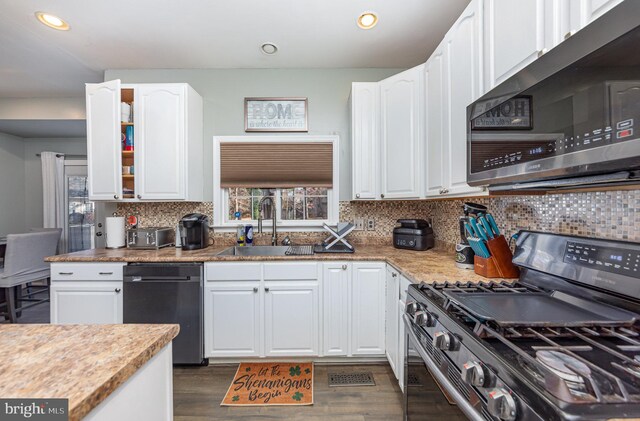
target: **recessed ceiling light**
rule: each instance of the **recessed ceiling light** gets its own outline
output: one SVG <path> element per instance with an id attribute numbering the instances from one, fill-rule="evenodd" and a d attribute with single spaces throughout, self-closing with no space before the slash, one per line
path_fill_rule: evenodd
<path id="1" fill-rule="evenodd" d="M 271 55 L 275 54 L 278 50 L 278 47 L 274 44 L 269 42 L 261 45 L 261 50 L 264 54 Z"/>
<path id="2" fill-rule="evenodd" d="M 38 20 L 43 24 L 54 29 L 59 30 L 65 31 L 70 29 L 69 25 L 64 21 L 60 18 L 54 15 L 43 12 L 36 12 L 35 15 Z"/>
<path id="3" fill-rule="evenodd" d="M 372 28 L 377 24 L 378 20 L 378 16 L 373 12 L 364 12 L 359 16 L 357 20 L 357 24 L 360 28 L 365 29 L 370 29 Z"/>

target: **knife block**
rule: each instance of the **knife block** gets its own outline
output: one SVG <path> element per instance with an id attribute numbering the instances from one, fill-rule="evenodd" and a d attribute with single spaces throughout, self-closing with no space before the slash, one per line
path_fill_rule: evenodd
<path id="1" fill-rule="evenodd" d="M 474 272 L 479 275 L 488 278 L 501 278 L 500 272 L 499 272 L 493 257 L 485 258 L 475 255 L 474 258 Z"/>
<path id="2" fill-rule="evenodd" d="M 492 239 L 489 239 L 486 243 L 487 247 L 491 253 L 491 257 L 494 261 L 496 267 L 499 273 L 502 278 L 519 278 L 519 269 L 512 263 L 513 255 L 504 236 L 500 235 Z"/>

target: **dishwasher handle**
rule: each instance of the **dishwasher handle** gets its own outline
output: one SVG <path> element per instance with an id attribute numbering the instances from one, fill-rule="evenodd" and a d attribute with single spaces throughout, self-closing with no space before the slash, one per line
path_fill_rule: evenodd
<path id="1" fill-rule="evenodd" d="M 185 276 L 125 276 L 123 281 L 128 283 L 132 282 L 199 282 L 200 277 Z"/>

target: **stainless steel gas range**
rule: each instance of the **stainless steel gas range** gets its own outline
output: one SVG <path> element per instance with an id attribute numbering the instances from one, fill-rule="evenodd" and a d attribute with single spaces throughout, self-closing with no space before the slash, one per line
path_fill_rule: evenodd
<path id="1" fill-rule="evenodd" d="M 614 418 L 640 418 L 640 244 L 522 231 L 519 235 L 513 261 L 522 269 L 518 282 L 424 284 L 410 285 L 404 318 L 407 334 L 407 355 L 405 369 L 405 418 L 411 421 L 431 419 L 434 414 L 425 410 L 425 376 L 432 375 L 468 418 L 475 420 L 604 420 Z"/>

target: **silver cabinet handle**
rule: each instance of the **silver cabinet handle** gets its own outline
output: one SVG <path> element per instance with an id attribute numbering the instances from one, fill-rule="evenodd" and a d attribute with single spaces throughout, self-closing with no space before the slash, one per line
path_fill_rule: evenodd
<path id="1" fill-rule="evenodd" d="M 114 199 L 118 199 L 120 197 L 118 195 L 114 195 Z"/>
<path id="2" fill-rule="evenodd" d="M 99 272 L 99 275 L 113 275 L 113 272 Z"/>
<path id="3" fill-rule="evenodd" d="M 139 193 L 137 196 L 138 199 L 142 199 L 142 197 Z"/>
<path id="4" fill-rule="evenodd" d="M 361 197 L 360 193 L 357 193 L 356 196 L 356 198 L 360 198 Z"/>
<path id="5" fill-rule="evenodd" d="M 341 268 L 343 269 L 341 270 L 347 270 L 347 265 L 345 264 L 343 264 Z"/>
<path id="6" fill-rule="evenodd" d="M 392 272 L 392 277 L 394 277 L 394 278 L 398 276 L 398 274 L 394 272 Z"/>
<path id="7" fill-rule="evenodd" d="M 268 287 L 264 287 L 266 288 L 264 289 L 267 294 L 269 292 L 269 288 Z"/>
<path id="8" fill-rule="evenodd" d="M 538 51 L 538 58 L 541 57 L 548 52 L 548 49 L 546 48 L 544 48 Z"/>
<path id="9" fill-rule="evenodd" d="M 60 272 L 57 274 L 61 275 L 70 276 L 68 275 L 72 275 L 75 273 L 73 272 Z"/>
<path id="10" fill-rule="evenodd" d="M 564 35 L 564 38 L 565 40 L 569 38 L 575 34 L 577 32 L 574 30 L 572 30 L 568 32 Z"/>
<path id="11" fill-rule="evenodd" d="M 258 287 L 254 287 L 253 290 L 254 293 L 257 293 L 258 291 Z"/>
<path id="12" fill-rule="evenodd" d="M 380 197 L 383 198 L 386 196 L 383 194 L 381 194 Z"/>
<path id="13" fill-rule="evenodd" d="M 115 291 L 115 293 L 120 293 L 121 291 L 121 289 L 120 288 L 116 288 Z"/>

